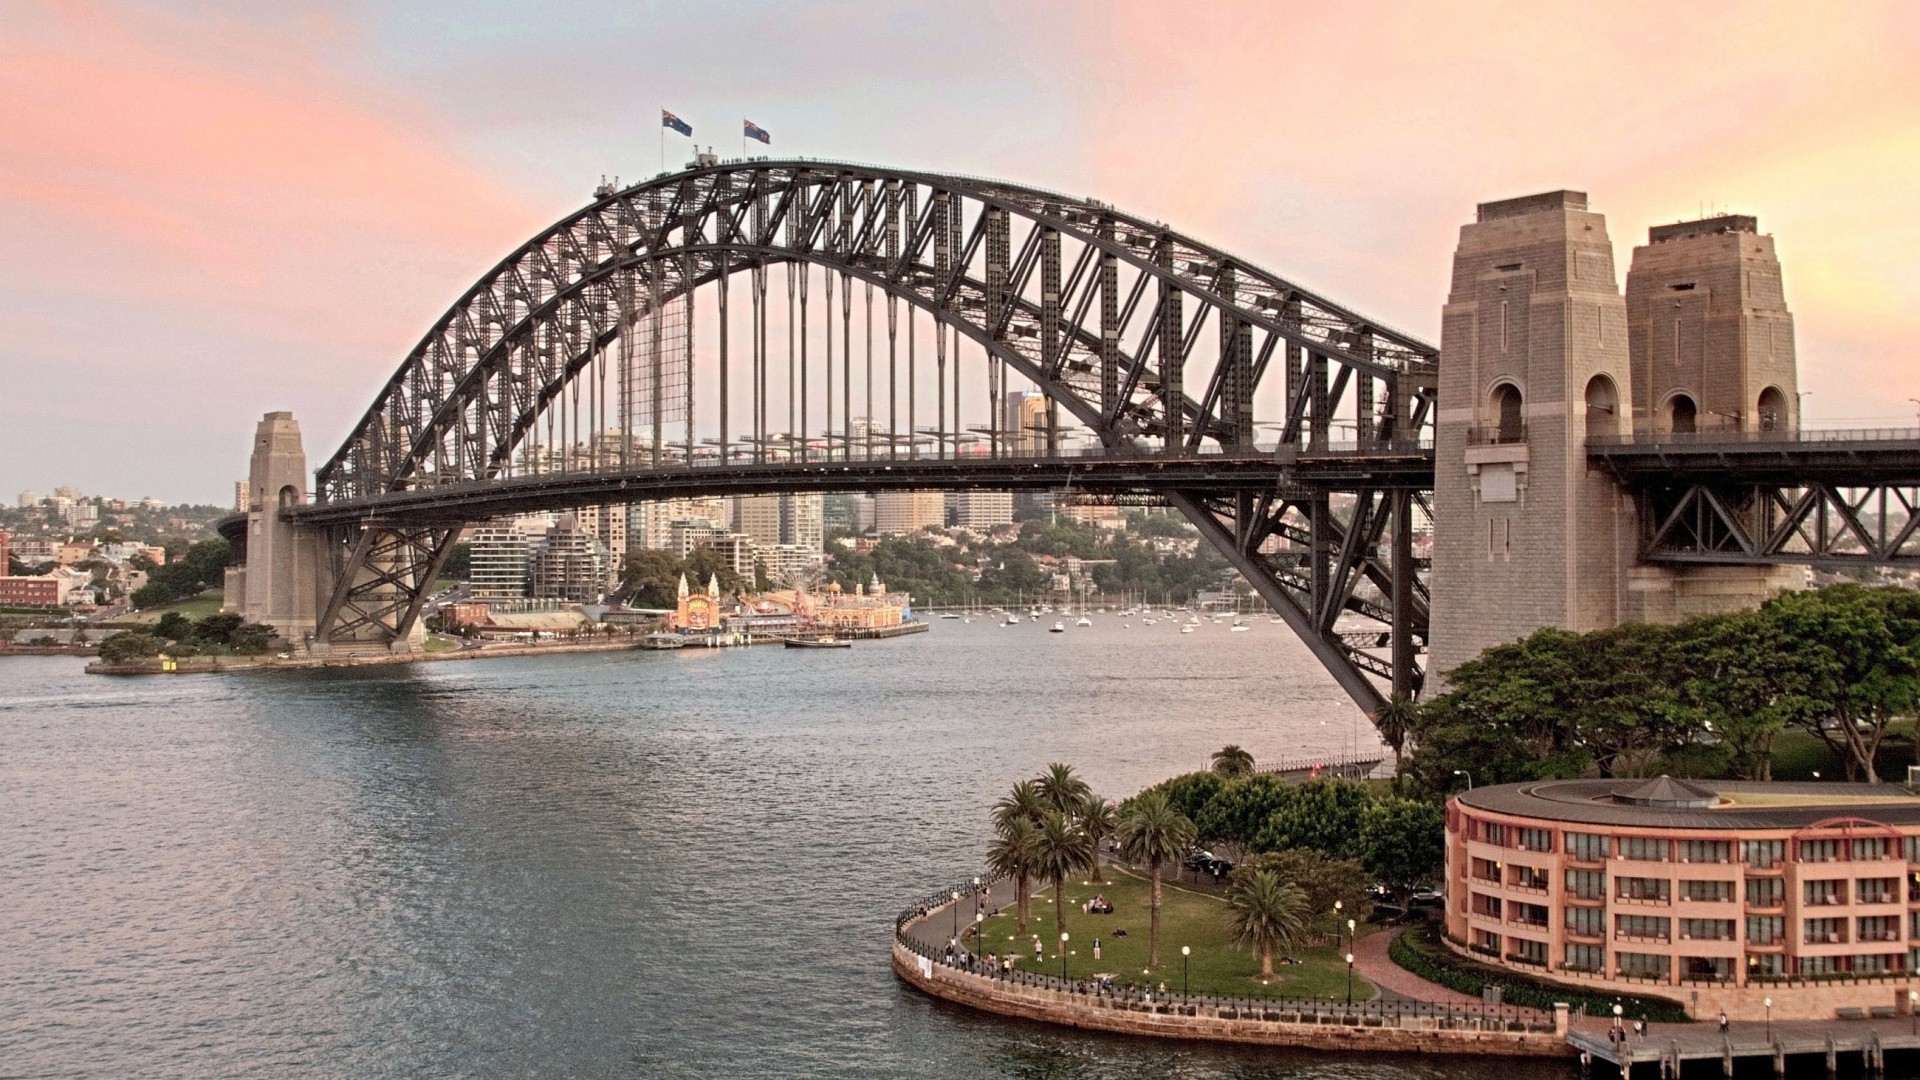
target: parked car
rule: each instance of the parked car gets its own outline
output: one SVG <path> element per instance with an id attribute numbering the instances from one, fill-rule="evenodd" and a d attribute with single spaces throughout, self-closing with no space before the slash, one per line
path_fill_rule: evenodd
<path id="1" fill-rule="evenodd" d="M 1444 906 L 1444 897 L 1442 893 L 1430 889 L 1414 890 L 1409 899 L 1409 907 L 1439 907 Z"/>

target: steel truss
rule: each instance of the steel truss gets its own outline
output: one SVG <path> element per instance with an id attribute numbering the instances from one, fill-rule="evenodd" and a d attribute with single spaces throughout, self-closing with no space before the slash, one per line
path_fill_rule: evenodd
<path id="1" fill-rule="evenodd" d="M 1920 563 L 1920 486 L 1914 483 L 1855 486 L 1816 481 L 1803 483 L 1693 483 L 1645 488 L 1636 493 L 1643 530 L 1642 559 L 1647 562 L 1745 565 L 1762 564 L 1805 564 L 1833 567 L 1852 565 L 1898 565 Z"/>
<path id="2" fill-rule="evenodd" d="M 523 479 L 527 473 L 685 469 L 705 453 L 689 425 L 683 443 L 600 445 L 593 393 L 608 364 L 651 311 L 710 285 L 725 305 L 729 278 L 747 271 L 755 325 L 751 364 L 731 373 L 724 330 L 720 338 L 719 463 L 920 456 L 915 397 L 937 401 L 932 454 L 960 461 L 962 340 L 996 396 L 1017 376 L 1046 396 L 1041 446 L 1058 449 L 1062 411 L 1111 450 L 1169 457 L 1252 451 L 1260 429 L 1281 445 L 1264 491 L 1141 483 L 1133 494 L 1177 505 L 1281 613 L 1364 709 L 1375 710 L 1386 690 L 1411 695 L 1421 688 L 1427 600 L 1410 550 L 1415 515 L 1429 514 L 1431 432 L 1436 350 L 1222 251 L 1103 203 L 995 181 L 833 162 L 742 160 L 703 165 L 608 194 L 524 244 L 471 288 L 415 347 L 341 448 L 318 470 L 317 501 L 355 508 L 317 636 L 320 641 L 404 639 L 451 538 L 445 526 L 401 525 L 380 511 L 426 489 Z M 799 277 L 798 419 L 790 391 L 786 431 L 772 431 L 765 310 L 780 292 L 766 272 L 773 266 L 814 267 L 827 275 L 826 430 L 817 437 L 808 415 L 807 275 Z M 852 430 L 851 306 L 854 285 L 882 294 L 889 345 L 885 446 L 876 449 L 872 357 L 869 351 L 865 439 Z M 896 303 L 934 320 L 939 377 L 931 387 L 892 375 Z M 996 403 L 977 432 L 990 459 L 1013 455 L 1030 433 L 1005 431 Z M 728 416 L 727 378 L 751 380 L 755 405 L 744 436 Z M 836 430 L 833 278 L 839 277 L 840 365 Z M 1382 477 L 1367 466 L 1375 458 L 1425 466 Z M 964 472 L 936 486 L 970 487 Z M 895 412 L 906 399 L 906 436 Z"/>

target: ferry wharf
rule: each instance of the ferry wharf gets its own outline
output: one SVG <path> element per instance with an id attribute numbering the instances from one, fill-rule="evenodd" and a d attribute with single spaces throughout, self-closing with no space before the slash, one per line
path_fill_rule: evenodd
<path id="1" fill-rule="evenodd" d="M 1567 1043 L 1579 1051 L 1582 1076 L 1653 1077 L 1670 1080 L 1714 1075 L 1710 1063 L 1719 1063 L 1719 1076 L 1752 1075 L 1770 1063 L 1773 1077 L 1836 1077 L 1843 1068 L 1850 1074 L 1876 1078 L 1888 1076 L 1888 1054 L 1895 1055 L 1895 1076 L 1911 1076 L 1920 1071 L 1920 1029 L 1911 1017 L 1815 1021 L 1737 1022 L 1723 1033 L 1715 1023 L 1649 1024 L 1646 1036 L 1635 1036 L 1630 1028 L 1617 1032 L 1609 1021 L 1593 1018 L 1578 1019 L 1567 1033 Z"/>

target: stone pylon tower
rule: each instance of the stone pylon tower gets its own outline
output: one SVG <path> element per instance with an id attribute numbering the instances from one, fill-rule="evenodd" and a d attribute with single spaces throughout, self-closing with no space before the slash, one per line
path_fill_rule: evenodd
<path id="1" fill-rule="evenodd" d="M 245 599 L 239 610 L 248 621 L 272 626 L 289 641 L 300 642 L 314 631 L 317 615 L 317 551 L 312 535 L 280 519 L 279 511 L 284 507 L 304 504 L 308 498 L 308 475 L 299 426 L 291 412 L 270 412 L 257 425 L 248 479 L 247 557 L 245 571 L 233 579 L 244 588 Z"/>
<path id="2" fill-rule="evenodd" d="M 1635 249 L 1626 284 L 1633 391 L 1633 433 L 1639 439 L 1751 437 L 1796 430 L 1800 421 L 1793 320 L 1785 304 L 1781 272 L 1772 237 L 1759 234 L 1754 216 L 1725 215 L 1651 228 L 1647 245 Z M 1639 565 L 1630 569 L 1623 619 L 1666 621 L 1752 607 L 1783 590 L 1805 585 L 1805 571 L 1795 567 L 1743 566 L 1675 568 Z"/>
<path id="3" fill-rule="evenodd" d="M 1631 502 L 1606 475 L 1587 468 L 1586 437 L 1627 430 L 1626 403 L 1634 401 L 1625 305 L 1618 289 L 1604 216 L 1590 210 L 1584 192 L 1559 191 L 1479 205 L 1476 220 L 1462 228 L 1442 328 L 1436 436 L 1431 669 L 1439 675 L 1495 645 L 1550 625 L 1583 631 L 1613 624 L 1621 618 L 1623 569 L 1632 557 L 1636 537 Z"/>

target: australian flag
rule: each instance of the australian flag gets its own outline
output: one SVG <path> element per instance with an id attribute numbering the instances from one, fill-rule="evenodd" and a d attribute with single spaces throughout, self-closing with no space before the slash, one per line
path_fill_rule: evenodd
<path id="1" fill-rule="evenodd" d="M 772 144 L 770 134 L 764 129 L 749 120 L 744 120 L 744 137 L 756 140 L 768 145 Z"/>
<path id="2" fill-rule="evenodd" d="M 670 128 L 684 136 L 691 137 L 693 133 L 692 126 L 663 108 L 662 113 L 662 127 Z"/>

